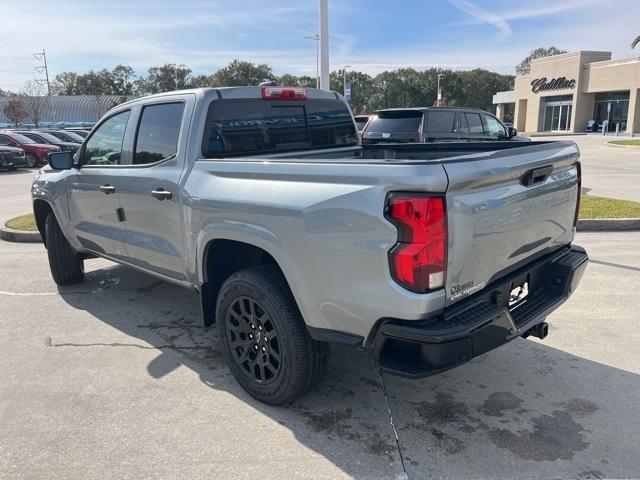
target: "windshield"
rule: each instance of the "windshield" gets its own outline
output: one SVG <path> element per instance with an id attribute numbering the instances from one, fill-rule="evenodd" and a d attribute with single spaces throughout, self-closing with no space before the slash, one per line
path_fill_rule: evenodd
<path id="1" fill-rule="evenodd" d="M 422 118 L 422 112 L 386 112 L 375 115 L 367 128 L 367 133 L 404 133 L 409 132 L 414 133 L 418 132 Z"/>
<path id="2" fill-rule="evenodd" d="M 61 140 L 67 142 L 74 142 L 74 141 L 70 136 L 65 133 L 59 132 L 50 132 L 51 135 L 55 136 L 58 140 L 59 141 Z"/>
<path id="3" fill-rule="evenodd" d="M 307 149 L 354 146 L 358 145 L 358 138 L 352 117 L 347 107 L 342 102 L 331 100 L 318 100 L 298 102 L 286 101 L 268 101 L 252 99 L 213 100 L 209 108 L 203 143 L 203 155 L 207 158 L 238 155 L 251 155 Z"/>
<path id="4" fill-rule="evenodd" d="M 366 124 L 368 120 L 369 119 L 362 119 L 356 118 L 355 120 L 358 130 L 362 130 Z"/>
<path id="5" fill-rule="evenodd" d="M 67 131 L 62 134 L 70 138 L 70 141 L 77 142 L 83 142 L 85 138 L 76 132 Z"/>
<path id="6" fill-rule="evenodd" d="M 60 141 L 59 139 L 47 133 L 39 132 L 35 133 L 26 133 L 23 135 L 27 136 L 35 141 L 40 142 L 44 139 L 44 143 L 59 143 Z"/>
<path id="7" fill-rule="evenodd" d="M 24 144 L 32 144 L 37 143 L 37 142 L 21 134 L 13 133 L 12 132 L 11 137 L 12 138 L 19 143 Z"/>

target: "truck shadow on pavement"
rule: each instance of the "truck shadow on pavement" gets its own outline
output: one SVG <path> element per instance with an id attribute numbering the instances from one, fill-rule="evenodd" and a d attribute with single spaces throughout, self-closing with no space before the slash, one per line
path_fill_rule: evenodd
<path id="1" fill-rule="evenodd" d="M 519 340 L 446 374 L 416 381 L 383 376 L 398 436 L 400 449 L 409 478 L 634 478 L 640 475 L 640 439 L 640 383 L 638 375 L 597 363 L 531 341 Z M 252 399 L 235 382 L 219 353 L 215 330 L 201 325 L 197 296 L 192 293 L 120 265 L 89 272 L 85 284 L 60 290 L 62 297 L 71 307 L 83 310 L 131 337 L 130 347 L 158 349 L 158 354 L 147 366 L 148 375 L 159 380 L 183 365 L 198 374 L 201 381 L 215 390 L 229 393 L 290 430 L 297 441 L 331 462 L 352 478 L 403 478 L 403 469 L 380 380 L 374 362 L 366 352 L 332 345 L 329 371 L 317 389 L 288 408 L 269 407 Z M 66 346 L 64 338 L 56 338 L 53 346 Z M 235 427 L 221 424 L 220 429 Z"/>

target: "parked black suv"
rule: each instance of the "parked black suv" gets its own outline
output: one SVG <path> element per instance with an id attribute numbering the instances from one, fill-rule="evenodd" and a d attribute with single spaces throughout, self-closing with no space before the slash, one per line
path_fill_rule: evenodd
<path id="1" fill-rule="evenodd" d="M 398 143 L 452 141 L 464 141 L 468 140 L 479 141 L 501 141 L 510 140 L 529 141 L 528 138 L 518 136 L 516 130 L 512 127 L 507 127 L 493 115 L 480 109 L 453 107 L 422 107 L 420 108 L 402 108 L 379 110 L 371 118 L 362 133 L 363 143 L 398 142 Z"/>
<path id="2" fill-rule="evenodd" d="M 27 167 L 27 159 L 24 150 L 20 148 L 6 146 L 4 145 L 0 145 L 0 170 L 13 170 L 20 167 Z"/>

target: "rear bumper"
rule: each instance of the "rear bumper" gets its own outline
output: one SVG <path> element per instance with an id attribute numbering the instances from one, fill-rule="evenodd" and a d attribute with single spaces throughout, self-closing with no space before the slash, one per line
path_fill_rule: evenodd
<path id="1" fill-rule="evenodd" d="M 578 286 L 588 262 L 588 256 L 585 250 L 577 246 L 571 246 L 537 260 L 504 277 L 493 282 L 479 293 L 445 309 L 438 317 L 412 322 L 390 319 L 385 321 L 378 330 L 373 349 L 375 355 L 382 369 L 390 373 L 411 377 L 422 377 L 432 375 L 459 365 L 525 334 L 568 299 Z M 530 295 L 521 303 L 512 308 L 508 306 L 511 290 L 527 281 Z"/>

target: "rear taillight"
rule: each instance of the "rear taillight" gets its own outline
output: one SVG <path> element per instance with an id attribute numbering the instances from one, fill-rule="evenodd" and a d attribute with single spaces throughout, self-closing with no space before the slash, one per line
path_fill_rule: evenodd
<path id="1" fill-rule="evenodd" d="M 445 281 L 447 254 L 447 230 L 445 201 L 444 197 L 407 193 L 396 193 L 389 196 L 386 207 L 386 218 L 398 228 L 398 241 L 389 253 L 389 259 L 391 274 L 394 280 L 412 292 L 424 293 L 444 287 Z"/>
<path id="2" fill-rule="evenodd" d="M 262 87 L 262 98 L 266 100 L 308 100 L 307 90 L 305 88 L 283 87 Z"/>
<path id="3" fill-rule="evenodd" d="M 577 162 L 576 164 L 578 180 L 578 190 L 577 195 L 576 208 L 574 220 L 574 229 L 577 225 L 579 220 L 580 206 L 581 205 L 582 185 L 581 163 Z"/>

